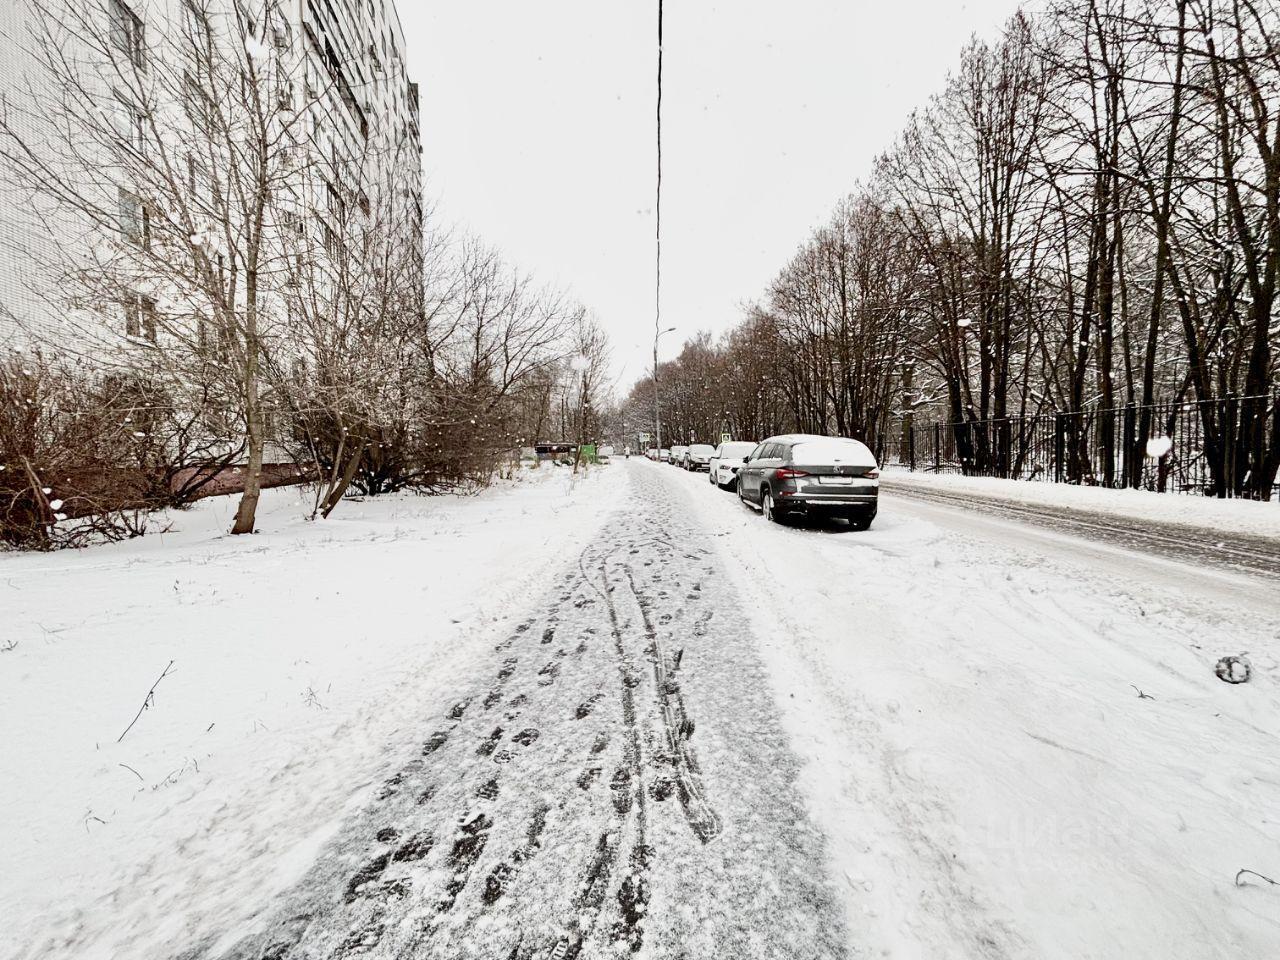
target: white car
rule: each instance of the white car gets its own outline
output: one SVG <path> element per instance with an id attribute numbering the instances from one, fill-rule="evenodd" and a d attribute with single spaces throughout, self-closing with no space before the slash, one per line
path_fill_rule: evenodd
<path id="1" fill-rule="evenodd" d="M 675 445 L 670 448 L 669 462 L 675 465 L 683 466 L 685 456 L 688 450 L 688 446 Z"/>
<path id="2" fill-rule="evenodd" d="M 668 448 L 663 448 L 658 451 L 658 460 L 661 462 L 669 462 L 671 458 L 671 452 Z"/>
<path id="3" fill-rule="evenodd" d="M 685 469 L 694 472 L 708 468 L 710 459 L 715 455 L 715 447 L 708 444 L 692 444 L 687 449 L 683 465 Z"/>
<path id="4" fill-rule="evenodd" d="M 736 485 L 738 471 L 742 467 L 744 459 L 755 449 L 757 443 L 744 441 L 728 441 L 720 444 L 715 450 L 715 454 L 709 461 L 709 481 L 723 489 L 733 489 Z"/>

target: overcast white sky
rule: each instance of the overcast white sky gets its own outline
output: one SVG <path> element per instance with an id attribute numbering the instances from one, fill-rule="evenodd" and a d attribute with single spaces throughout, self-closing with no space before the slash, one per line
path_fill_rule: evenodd
<path id="1" fill-rule="evenodd" d="M 664 17 L 663 186 L 663 323 L 679 330 L 663 339 L 663 359 L 676 353 L 683 338 L 702 328 L 721 332 L 740 317 L 740 304 L 758 296 L 808 232 L 868 170 L 912 110 L 940 87 L 972 32 L 991 38 L 1019 4 L 1014 0 L 666 0 Z M 441 218 L 476 233 L 542 279 L 565 286 L 597 312 L 612 338 L 621 388 L 646 370 L 653 336 L 656 0 L 400 0 L 411 76 L 420 83 L 426 186 Z"/>

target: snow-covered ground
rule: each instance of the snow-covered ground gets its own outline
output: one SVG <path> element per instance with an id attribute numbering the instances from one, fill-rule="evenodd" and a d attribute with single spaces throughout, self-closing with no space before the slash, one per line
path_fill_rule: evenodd
<path id="1" fill-rule="evenodd" d="M 802 780 L 814 814 L 829 834 L 833 866 L 845 883 L 851 936 L 870 952 L 899 957 L 1180 958 L 1280 955 L 1280 891 L 1256 880 L 1238 888 L 1233 880 L 1242 867 L 1280 878 L 1280 781 L 1274 776 L 1280 721 L 1280 598 L 1273 583 L 1198 571 L 1069 537 L 892 496 L 892 480 L 873 530 L 863 534 L 777 528 L 695 476 L 682 476 L 745 599 L 795 747 L 807 760 Z M 1219 656 L 1246 652 L 1254 666 L 1253 682 L 1232 687 L 1212 671 Z M 1195 514 L 1227 528 L 1257 529 L 1230 516 L 1229 506 L 1254 519 L 1277 506 L 1233 503 Z M 1079 490 L 1080 499 L 1102 510 L 1106 491 Z"/>
<path id="2" fill-rule="evenodd" d="M 889 488 L 945 491 L 952 494 L 969 493 L 996 500 L 1058 508 L 1065 508 L 1119 518 L 1280 539 L 1280 503 L 1235 500 L 1043 482 L 1032 482 L 983 477 L 967 477 L 957 474 L 937 474 L 886 468 L 885 481 Z"/>
<path id="3" fill-rule="evenodd" d="M 295 492 L 274 491 L 256 538 L 221 537 L 231 503 L 209 502 L 179 519 L 180 532 L 75 554 L 0 557 L 6 619 L 0 654 L 0 956 L 9 957 L 545 957 L 902 958 L 1209 958 L 1280 956 L 1280 889 L 1235 874 L 1243 867 L 1279 879 L 1280 602 L 1267 579 L 1199 568 L 945 504 L 895 497 L 889 481 L 875 526 L 864 533 L 773 526 L 698 475 L 632 458 L 571 486 L 566 472 L 549 470 L 475 498 L 346 503 L 329 523 L 302 522 Z M 1232 503 L 1188 526 L 1255 532 L 1262 505 Z M 1213 676 L 1218 656 L 1246 653 L 1254 679 L 1232 687 Z M 115 742 L 170 659 L 175 666 L 123 743 Z"/>
<path id="4" fill-rule="evenodd" d="M 381 776 L 396 732 L 413 725 L 473 669 L 474 652 L 521 615 L 614 508 L 622 483 L 603 470 L 575 482 L 564 469 L 544 467 L 475 497 L 391 497 L 344 503 L 328 522 L 306 522 L 308 504 L 294 488 L 266 491 L 255 537 L 224 537 L 236 499 L 213 498 L 174 518 L 172 532 L 116 545 L 47 555 L 0 555 L 0 868 L 0 957 L 163 957 L 193 921 L 231 926 L 306 870 L 361 789 Z M 152 705 L 117 743 L 169 661 L 173 669 L 156 687 Z"/>

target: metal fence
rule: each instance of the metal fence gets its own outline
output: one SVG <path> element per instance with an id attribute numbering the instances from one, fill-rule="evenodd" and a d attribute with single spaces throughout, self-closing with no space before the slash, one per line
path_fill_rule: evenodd
<path id="1" fill-rule="evenodd" d="M 1280 458 L 1280 394 L 1269 396 L 1235 397 L 1199 402 L 1165 403 L 960 422 L 915 423 L 911 420 L 899 421 L 888 440 L 884 462 L 922 471 L 1220 496 L 1256 496 L 1264 488 L 1279 501 L 1275 461 Z"/>

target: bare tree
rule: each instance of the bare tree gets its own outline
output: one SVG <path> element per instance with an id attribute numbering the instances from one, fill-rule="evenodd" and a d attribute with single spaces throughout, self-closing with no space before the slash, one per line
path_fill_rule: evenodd
<path id="1" fill-rule="evenodd" d="M 575 396 L 574 411 L 576 446 L 573 470 L 576 475 L 581 464 L 582 448 L 588 440 L 599 436 L 601 424 L 599 416 L 604 399 L 603 392 L 608 374 L 610 351 L 607 338 L 598 321 L 584 312 L 576 320 L 571 335 L 572 357 L 570 363 L 572 389 Z"/>
<path id="2" fill-rule="evenodd" d="M 736 329 L 716 343 L 698 336 L 662 372 L 664 428 L 683 436 L 711 434 L 709 410 L 730 411 L 749 436 L 789 429 L 855 433 L 876 445 L 910 445 L 919 427 L 935 426 L 935 465 L 1000 476 L 1038 475 L 1052 458 L 1060 477 L 1073 482 L 1165 488 L 1172 480 L 1217 496 L 1271 497 L 1280 463 L 1276 303 L 1280 263 L 1280 10 L 1248 0 L 1055 0 L 1035 16 L 1018 13 L 995 42 L 968 44 L 945 88 L 911 116 L 866 183 L 806 240 Z M 1157 433 L 1185 437 L 1153 471 L 1144 451 Z M 628 404 L 644 401 L 638 384 Z"/>
<path id="3" fill-rule="evenodd" d="M 189 0 L 175 19 L 145 25 L 127 6 L 111 0 L 64 4 L 54 0 L 29 0 L 32 12 L 31 46 L 41 71 L 24 101 L 0 122 L 0 157 L 6 169 L 73 241 L 62 245 L 51 268 L 70 312 L 71 340 L 82 355 L 100 366 L 127 369 L 164 384 L 188 409 L 201 409 L 205 429 L 245 452 L 244 488 L 231 532 L 253 531 L 269 430 L 266 367 L 284 328 L 287 263 L 281 241 L 299 217 L 290 190 L 307 160 L 299 63 L 283 0 Z"/>

